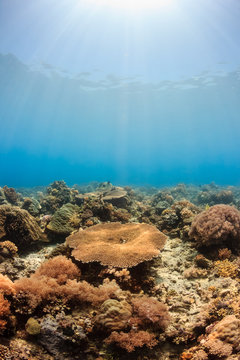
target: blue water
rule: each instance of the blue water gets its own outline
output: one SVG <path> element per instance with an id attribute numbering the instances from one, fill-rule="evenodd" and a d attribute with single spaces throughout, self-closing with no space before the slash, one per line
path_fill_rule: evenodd
<path id="1" fill-rule="evenodd" d="M 87 73 L 88 65 L 85 53 L 85 66 L 81 63 L 79 75 L 63 71 L 42 61 L 34 65 L 32 57 L 36 49 L 28 44 L 37 46 L 32 38 L 17 37 L 17 30 L 13 37 L 10 24 L 5 24 L 4 30 L 9 42 L 9 54 L 7 54 L 7 41 L 0 43 L 0 110 L 0 185 L 17 186 L 45 185 L 57 179 L 64 179 L 68 184 L 81 183 L 91 181 L 108 181 L 119 184 L 138 184 L 167 185 L 183 182 L 199 184 L 212 182 L 235 185 L 240 183 L 240 151 L 239 147 L 240 121 L 240 41 L 236 40 L 238 27 L 236 14 L 240 14 L 240 8 L 237 2 L 230 1 L 231 12 L 216 15 L 220 26 L 222 20 L 222 31 L 212 35 L 211 41 L 216 47 L 213 67 L 205 72 L 206 54 L 198 54 L 198 69 L 194 68 L 193 54 L 204 22 L 200 23 L 196 37 L 187 41 L 187 49 L 177 49 L 181 63 L 171 49 L 177 45 L 177 39 L 165 49 L 164 56 L 159 49 L 154 58 L 153 49 L 161 46 L 166 39 L 152 44 L 151 52 L 144 52 L 144 47 L 130 41 L 131 65 L 139 65 L 138 58 L 134 58 L 134 43 L 137 49 L 135 55 L 142 49 L 142 59 L 145 55 L 149 71 L 149 78 L 140 74 L 131 75 L 131 70 L 106 74 L 108 67 L 112 69 L 112 63 L 119 61 L 109 49 L 103 74 L 99 68 Z M 106 39 L 99 38 L 96 50 L 96 67 L 104 63 L 100 55 L 101 45 L 106 50 Z M 47 37 L 43 29 L 39 27 L 37 40 L 42 39 L 41 45 L 44 50 Z M 6 7 L 10 19 L 16 16 L 13 7 L 8 7 L 4 1 L 0 1 L 0 9 Z M 20 22 L 27 21 L 28 17 L 22 18 L 20 13 L 19 28 L 25 36 L 30 30 Z M 186 74 L 182 78 L 175 76 L 176 70 L 186 70 L 189 66 L 194 74 Z M 234 60 L 231 66 L 215 61 L 224 59 L 224 54 Z M 224 37 L 225 28 L 230 31 L 235 41 L 230 49 L 231 40 Z M 164 72 L 166 64 L 161 63 L 161 57 L 165 56 L 165 63 L 169 54 L 168 74 Z M 99 28 L 91 23 L 91 34 L 99 33 Z M 32 8 L 28 18 L 37 16 L 37 11 Z M 81 55 L 75 46 L 72 57 Z M 33 31 L 37 32 L 37 25 L 32 24 Z M 201 70 L 201 56 L 205 56 Z M 95 50 L 91 47 L 91 60 Z M 174 41 L 171 32 L 169 40 Z M 121 36 L 119 33 L 108 36 Z M 148 51 L 151 45 L 148 40 Z M 216 14 L 209 13 L 213 18 Z M 171 78 L 171 69 L 174 74 Z M 234 16 L 234 22 L 230 16 Z"/>

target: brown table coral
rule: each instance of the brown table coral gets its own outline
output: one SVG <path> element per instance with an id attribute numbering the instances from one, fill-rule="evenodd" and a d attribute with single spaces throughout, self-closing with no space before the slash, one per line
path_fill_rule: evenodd
<path id="1" fill-rule="evenodd" d="M 135 266 L 144 261 L 150 260 L 159 255 L 159 251 L 163 248 L 167 237 L 153 226 L 147 224 L 131 223 L 123 224 L 115 222 L 117 223 L 111 223 L 99 224 L 71 235 L 67 238 L 66 243 L 70 248 L 73 248 L 72 255 L 78 260 L 85 262 L 99 262 L 103 265 L 118 267 L 130 267 Z"/>

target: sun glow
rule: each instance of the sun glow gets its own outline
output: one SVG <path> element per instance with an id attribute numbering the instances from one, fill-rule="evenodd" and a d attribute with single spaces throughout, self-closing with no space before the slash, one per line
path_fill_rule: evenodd
<path id="1" fill-rule="evenodd" d="M 167 8 L 171 7 L 173 4 L 174 0 L 87 0 L 91 3 L 96 5 L 97 6 L 105 6 L 114 8 L 118 9 L 135 11 L 142 10 L 156 10 L 164 7 Z"/>

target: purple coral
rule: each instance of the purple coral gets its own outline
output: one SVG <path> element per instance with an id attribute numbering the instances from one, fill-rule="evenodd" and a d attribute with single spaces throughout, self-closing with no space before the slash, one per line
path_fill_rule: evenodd
<path id="1" fill-rule="evenodd" d="M 192 224 L 189 233 L 190 238 L 194 238 L 199 246 L 206 246 L 225 243 L 230 247 L 234 248 L 239 247 L 240 243 L 240 213 L 235 207 L 227 205 L 220 204 L 211 207 L 207 210 L 203 212 L 196 216 Z"/>

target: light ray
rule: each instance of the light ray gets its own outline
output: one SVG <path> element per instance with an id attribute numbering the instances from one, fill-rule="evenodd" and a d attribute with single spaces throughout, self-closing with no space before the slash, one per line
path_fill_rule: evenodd
<path id="1" fill-rule="evenodd" d="M 156 10 L 162 8 L 169 8 L 173 5 L 175 1 L 173 0 L 87 0 L 88 3 L 100 7 L 105 6 L 129 11 L 150 10 Z"/>

